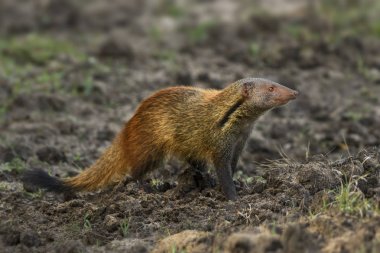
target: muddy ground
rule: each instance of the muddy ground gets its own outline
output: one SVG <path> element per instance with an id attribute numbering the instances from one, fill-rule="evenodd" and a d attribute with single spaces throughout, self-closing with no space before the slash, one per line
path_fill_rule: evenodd
<path id="1" fill-rule="evenodd" d="M 0 0 L 0 252 L 316 252 L 380 252 L 380 35 L 379 4 L 374 1 L 315 1 L 313 6 L 297 0 L 277 1 L 196 1 L 191 4 L 184 1 L 102 1 L 44 0 L 28 1 Z M 75 175 L 95 161 L 144 97 L 161 88 L 179 84 L 221 89 L 232 81 L 249 76 L 266 77 L 300 91 L 301 96 L 285 107 L 273 110 L 258 121 L 241 158 L 235 182 L 238 188 L 239 201 L 227 202 L 219 191 L 213 170 L 203 176 L 203 185 L 196 184 L 194 170 L 178 161 L 173 161 L 149 175 L 143 184 L 131 182 L 97 192 L 80 194 L 72 198 L 29 188 L 21 183 L 22 171 L 31 168 L 41 168 L 60 178 Z"/>

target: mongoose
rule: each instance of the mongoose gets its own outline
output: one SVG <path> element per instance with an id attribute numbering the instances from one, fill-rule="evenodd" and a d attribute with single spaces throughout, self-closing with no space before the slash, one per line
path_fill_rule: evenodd
<path id="1" fill-rule="evenodd" d="M 237 81 L 220 90 L 182 86 L 166 88 L 155 93 L 146 99 L 140 104 L 135 113 L 96 162 L 77 176 L 61 180 L 50 176 L 45 172 L 39 169 L 29 170 L 24 177 L 24 181 L 55 192 L 76 191 L 91 191 L 120 181 L 127 175 L 137 180 L 142 178 L 148 172 L 160 166 L 167 158 L 174 157 L 187 162 L 194 167 L 204 169 L 207 165 L 215 168 L 218 180 L 222 190 L 227 199 L 236 201 L 237 197 L 233 176 L 238 160 L 255 121 L 265 112 L 275 107 L 283 105 L 297 97 L 298 92 L 266 79 L 256 78 L 246 78 Z"/>

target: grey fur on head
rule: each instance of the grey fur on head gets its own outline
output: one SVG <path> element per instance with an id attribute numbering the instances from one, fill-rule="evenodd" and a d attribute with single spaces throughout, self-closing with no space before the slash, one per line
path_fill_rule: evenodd
<path id="1" fill-rule="evenodd" d="M 235 81 L 236 84 L 241 84 L 239 85 L 246 84 L 255 84 L 264 83 L 271 84 L 269 83 L 276 84 L 278 85 L 278 83 L 272 81 L 264 78 L 260 78 L 248 77 L 249 78 L 245 78 Z"/>

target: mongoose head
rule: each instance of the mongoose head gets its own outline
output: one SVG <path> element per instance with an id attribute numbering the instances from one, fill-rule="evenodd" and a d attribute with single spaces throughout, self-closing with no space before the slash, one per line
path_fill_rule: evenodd
<path id="1" fill-rule="evenodd" d="M 237 81 L 242 87 L 242 94 L 244 99 L 251 108 L 257 110 L 261 110 L 265 111 L 285 104 L 291 100 L 297 98 L 298 92 L 279 84 L 269 80 L 260 78 L 247 78 Z"/>

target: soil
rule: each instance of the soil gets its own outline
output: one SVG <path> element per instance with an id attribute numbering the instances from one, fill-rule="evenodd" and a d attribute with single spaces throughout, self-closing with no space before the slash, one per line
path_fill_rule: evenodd
<path id="1" fill-rule="evenodd" d="M 192 5 L 183 1 L 103 1 L 43 0 L 29 1 L 1 0 L 0 5 L 0 56 L 15 62 L 10 71 L 0 63 L 0 120 L 0 252 L 353 252 L 380 252 L 380 60 L 380 36 L 368 32 L 368 20 L 357 20 L 349 26 L 338 25 L 324 15 L 318 7 L 299 1 L 244 1 L 198 1 Z M 214 171 L 199 175 L 191 167 L 178 161 L 172 161 L 152 173 L 141 183 L 127 179 L 116 186 L 94 192 L 67 196 L 42 191 L 22 183 L 22 170 L 40 167 L 60 178 L 75 175 L 95 161 L 122 126 L 131 116 L 141 100 L 158 89 L 179 84 L 221 89 L 231 82 L 247 76 L 266 77 L 299 91 L 301 95 L 292 103 L 269 112 L 258 121 L 240 160 L 235 181 L 240 199 L 235 202 L 226 201 L 218 188 Z M 27 48 L 36 35 L 73 45 L 76 54 L 60 44 L 54 44 L 50 54 L 38 54 L 41 49 Z M 345 185 L 351 185 L 349 198 L 358 197 L 363 205 L 351 210 L 337 198 Z M 9 39 L 14 39 L 12 46 L 4 43 Z"/>

